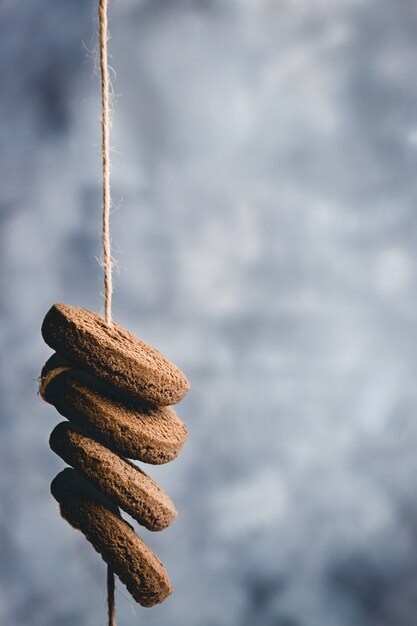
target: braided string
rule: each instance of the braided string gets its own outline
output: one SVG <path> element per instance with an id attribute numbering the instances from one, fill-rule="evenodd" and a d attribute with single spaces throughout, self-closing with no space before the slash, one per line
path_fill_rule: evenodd
<path id="1" fill-rule="evenodd" d="M 99 39 L 102 113 L 101 117 L 102 139 L 102 172 L 103 194 L 102 221 L 103 260 L 104 272 L 104 282 L 105 320 L 107 324 L 111 325 L 112 281 L 112 267 L 110 233 L 110 211 L 111 205 L 110 182 L 110 152 L 109 135 L 110 131 L 109 92 L 109 79 L 107 45 L 108 37 L 108 21 L 107 16 L 108 0 L 99 0 Z M 107 566 L 107 594 L 108 616 L 108 626 L 116 626 L 115 611 L 115 578 L 112 568 Z"/>

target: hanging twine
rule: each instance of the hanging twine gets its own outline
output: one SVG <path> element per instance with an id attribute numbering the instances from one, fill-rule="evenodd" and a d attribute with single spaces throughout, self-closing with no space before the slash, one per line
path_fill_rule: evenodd
<path id="1" fill-rule="evenodd" d="M 110 154 L 109 135 L 110 131 L 109 94 L 109 78 L 107 49 L 108 31 L 107 8 L 108 4 L 108 0 L 99 0 L 99 38 L 100 60 L 101 84 L 101 92 L 102 114 L 101 118 L 102 136 L 102 163 L 103 197 L 102 231 L 103 251 L 104 281 L 105 319 L 107 324 L 111 325 L 112 279 L 112 265 L 110 239 L 110 210 L 111 206 L 110 183 Z"/>
<path id="2" fill-rule="evenodd" d="M 104 280 L 105 320 L 107 325 L 111 325 L 112 281 L 112 267 L 110 233 L 110 210 L 111 206 L 110 183 L 110 147 L 109 142 L 110 124 L 109 101 L 109 80 L 107 47 L 108 35 L 108 21 L 107 16 L 108 0 L 99 0 L 99 38 L 102 114 L 101 118 L 102 138 L 102 174 L 103 192 L 102 225 Z M 108 616 L 108 626 L 116 626 L 115 609 L 115 576 L 109 565 L 107 571 L 107 594 Z"/>
<path id="3" fill-rule="evenodd" d="M 108 622 L 109 626 L 116 626 L 115 611 L 115 577 L 113 572 L 110 566 L 108 566 L 107 571 L 107 594 L 108 616 Z"/>

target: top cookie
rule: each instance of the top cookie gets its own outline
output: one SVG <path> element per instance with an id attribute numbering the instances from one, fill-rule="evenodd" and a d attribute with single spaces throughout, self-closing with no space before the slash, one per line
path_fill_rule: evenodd
<path id="1" fill-rule="evenodd" d="M 84 308 L 61 304 L 54 304 L 46 315 L 42 325 L 42 336 L 47 344 L 65 357 L 84 367 L 88 371 L 111 384 L 119 390 L 154 404 L 165 406 L 177 403 L 184 397 L 190 387 L 187 379 L 180 369 L 154 348 L 114 322 L 109 327 L 100 316 Z"/>

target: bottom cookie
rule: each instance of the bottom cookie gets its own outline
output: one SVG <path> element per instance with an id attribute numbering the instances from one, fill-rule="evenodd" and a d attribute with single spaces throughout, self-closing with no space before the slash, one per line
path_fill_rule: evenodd
<path id="1" fill-rule="evenodd" d="M 157 557 L 136 534 L 130 525 L 122 519 L 116 506 L 106 498 L 91 484 L 83 478 L 73 469 L 66 468 L 56 476 L 51 485 L 51 492 L 60 505 L 61 514 L 74 528 L 81 530 L 96 550 L 124 584 L 135 600 L 144 607 L 151 607 L 161 602 L 172 593 L 172 587 L 164 567 Z"/>

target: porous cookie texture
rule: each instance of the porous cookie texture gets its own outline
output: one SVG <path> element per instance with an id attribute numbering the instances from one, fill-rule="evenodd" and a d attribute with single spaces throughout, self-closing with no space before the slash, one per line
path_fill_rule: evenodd
<path id="1" fill-rule="evenodd" d="M 154 404 L 165 406 L 179 402 L 189 390 L 189 382 L 181 370 L 154 348 L 114 322 L 108 326 L 99 315 L 84 308 L 61 304 L 56 304 L 51 307 L 42 324 L 42 334 L 46 343 L 64 357 L 76 363 L 89 372 L 106 381 L 119 390 Z"/>
<path id="2" fill-rule="evenodd" d="M 163 566 L 120 514 L 119 506 L 149 530 L 156 531 L 166 528 L 176 516 L 174 504 L 156 483 L 129 459 L 141 460 L 153 464 L 167 463 L 178 455 L 187 437 L 187 428 L 169 405 L 179 401 L 190 387 L 183 373 L 159 352 L 116 324 L 107 325 L 99 316 L 85 309 L 63 305 L 54 305 L 45 317 L 42 328 L 44 340 L 58 352 L 49 359 L 42 370 L 39 391 L 41 396 L 69 420 L 58 425 L 51 434 L 50 447 L 75 469 L 65 469 L 52 482 L 51 491 L 60 504 L 61 513 L 70 524 L 81 530 L 138 602 L 144 606 L 152 606 L 164 600 L 172 591 L 170 582 Z"/>
<path id="3" fill-rule="evenodd" d="M 54 354 L 47 362 L 42 370 L 40 392 L 43 398 L 57 409 L 59 413 L 74 423 L 85 428 L 97 439 L 109 448 L 122 456 L 152 464 L 166 463 L 174 459 L 180 452 L 187 438 L 187 428 L 171 407 L 159 407 L 142 402 L 134 398 L 120 395 L 106 383 L 74 366 L 66 359 Z"/>
<path id="4" fill-rule="evenodd" d="M 50 446 L 61 458 L 94 484 L 104 494 L 149 530 L 156 531 L 163 530 L 173 521 L 177 514 L 173 502 L 152 479 L 138 467 L 114 453 L 93 439 L 85 432 L 67 422 L 62 422 L 55 427 L 50 437 Z"/>
<path id="5" fill-rule="evenodd" d="M 74 528 L 81 530 L 97 551 L 125 585 L 135 600 L 145 607 L 151 607 L 161 602 L 172 593 L 172 587 L 164 567 L 157 557 L 135 533 L 129 524 L 121 518 L 116 507 L 75 471 L 67 467 L 51 483 L 51 492 L 60 505 L 61 514 Z"/>

